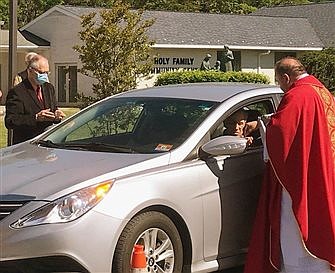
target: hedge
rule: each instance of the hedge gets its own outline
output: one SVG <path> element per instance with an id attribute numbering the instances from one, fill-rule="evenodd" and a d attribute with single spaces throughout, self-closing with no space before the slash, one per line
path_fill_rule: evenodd
<path id="1" fill-rule="evenodd" d="M 318 78 L 335 96 L 335 48 L 328 48 L 318 52 L 310 52 L 303 55 L 299 58 L 306 68 L 308 73 L 312 74 Z"/>
<path id="2" fill-rule="evenodd" d="M 205 82 L 236 82 L 259 83 L 267 84 L 271 82 L 266 75 L 252 72 L 235 72 L 237 71 L 224 72 L 212 70 L 209 71 L 194 70 L 190 71 L 184 71 L 166 72 L 162 73 L 158 76 L 154 86 L 174 84 L 188 83 Z"/>

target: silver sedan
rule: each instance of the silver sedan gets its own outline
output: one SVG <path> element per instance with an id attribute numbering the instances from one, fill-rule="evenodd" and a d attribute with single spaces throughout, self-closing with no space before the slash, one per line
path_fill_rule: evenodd
<path id="1" fill-rule="evenodd" d="M 274 112 L 283 94 L 276 86 L 234 83 L 205 83 L 201 84 L 175 85 L 130 91 L 107 98 L 83 110 L 33 139 L 1 150 L 0 225 L 0 272 L 16 273 L 29 272 L 104 272 L 123 273 L 132 271 L 132 253 L 135 245 L 142 245 L 146 258 L 146 272 L 214 272 L 243 264 L 247 250 L 262 178 L 264 165 L 262 157 L 263 146 L 257 130 L 252 133 L 252 143 L 243 136 L 227 135 L 227 124 L 225 120 L 238 110 L 245 111 L 247 122 L 254 121 L 260 116 Z"/>

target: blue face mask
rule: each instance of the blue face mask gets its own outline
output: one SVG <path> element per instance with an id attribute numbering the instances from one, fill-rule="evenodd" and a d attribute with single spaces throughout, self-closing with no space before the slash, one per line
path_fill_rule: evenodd
<path id="1" fill-rule="evenodd" d="M 49 82 L 48 75 L 47 73 L 36 73 L 36 78 L 35 78 L 37 82 L 41 85 L 45 83 Z"/>

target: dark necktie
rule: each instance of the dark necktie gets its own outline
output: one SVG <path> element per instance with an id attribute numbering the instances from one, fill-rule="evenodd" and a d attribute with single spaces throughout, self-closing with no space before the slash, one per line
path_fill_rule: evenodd
<path id="1" fill-rule="evenodd" d="M 43 105 L 43 99 L 41 86 L 37 86 L 36 93 L 38 99 Z"/>

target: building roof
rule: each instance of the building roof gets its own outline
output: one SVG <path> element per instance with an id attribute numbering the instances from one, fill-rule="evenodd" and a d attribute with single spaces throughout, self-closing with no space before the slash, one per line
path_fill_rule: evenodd
<path id="1" fill-rule="evenodd" d="M 303 18 L 290 18 L 284 19 L 264 16 L 246 15 L 220 14 L 179 12 L 157 11 L 144 11 L 144 18 L 156 18 L 155 23 L 149 30 L 149 34 L 156 42 L 155 48 L 213 48 L 218 49 L 223 48 L 226 43 L 233 49 L 288 50 L 321 50 L 324 46 L 307 19 Z M 22 30 L 29 30 L 29 26 L 34 24 L 44 16 L 46 16 L 53 12 L 60 12 L 78 19 L 79 20 L 81 16 L 90 12 L 98 12 L 101 8 L 78 7 L 57 5 L 46 12 L 22 28 Z"/>
<path id="2" fill-rule="evenodd" d="M 42 38 L 37 36 L 34 34 L 30 32 L 25 30 L 20 33 L 29 41 L 30 41 L 35 44 L 39 46 L 39 47 L 43 46 L 44 47 L 48 47 L 50 46 L 50 42 Z"/>
<path id="3" fill-rule="evenodd" d="M 253 15 L 258 16 L 265 16 L 299 18 L 307 18 L 317 34 L 326 47 L 335 47 L 335 1 L 331 1 L 329 2 L 319 3 L 299 5 L 280 6 L 269 8 L 262 8 L 254 12 Z"/>
<path id="4" fill-rule="evenodd" d="M 39 46 L 31 41 L 29 41 L 19 32 L 17 32 L 17 48 L 20 49 L 28 50 L 31 49 L 35 49 Z M 0 30 L 0 48 L 3 48 L 8 49 L 9 45 L 9 30 Z"/>
<path id="5" fill-rule="evenodd" d="M 151 11 L 146 13 L 156 18 L 156 22 L 151 29 L 152 33 L 158 44 L 194 45 L 215 46 L 227 44 L 233 48 L 265 48 L 269 49 L 286 48 L 314 48 L 323 46 L 313 29 L 306 19 L 302 18 L 290 18 L 284 21 L 280 18 L 258 16 L 223 14 L 189 13 Z M 293 24 L 296 28 L 291 28 Z"/>

